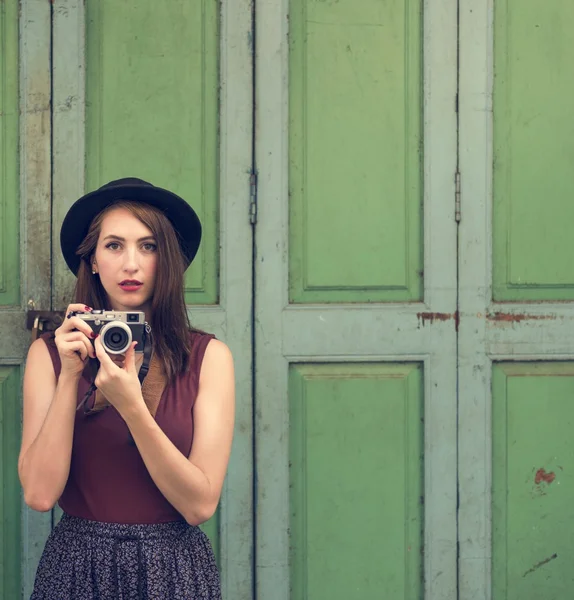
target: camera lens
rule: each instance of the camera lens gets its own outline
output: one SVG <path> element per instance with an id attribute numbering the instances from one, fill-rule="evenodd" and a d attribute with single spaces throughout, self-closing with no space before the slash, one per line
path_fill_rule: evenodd
<path id="1" fill-rule="evenodd" d="M 105 326 L 101 331 L 101 337 L 104 348 L 109 354 L 124 354 L 130 346 L 132 339 L 131 331 L 125 323 L 116 321 L 106 324 Z"/>

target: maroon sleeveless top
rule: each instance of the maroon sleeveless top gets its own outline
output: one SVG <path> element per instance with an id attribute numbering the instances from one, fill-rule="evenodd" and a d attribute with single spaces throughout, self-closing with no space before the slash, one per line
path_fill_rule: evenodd
<path id="1" fill-rule="evenodd" d="M 128 441 L 128 427 L 116 409 L 110 406 L 102 411 L 86 416 L 82 408 L 76 412 L 69 478 L 59 502 L 61 509 L 70 515 L 96 521 L 122 523 L 160 523 L 182 520 L 183 516 L 167 501 L 150 476 L 136 446 Z M 160 400 L 156 415 L 156 422 L 175 446 L 187 457 L 190 453 L 193 437 L 193 408 L 199 385 L 199 375 L 204 354 L 209 341 L 215 337 L 210 334 L 192 332 L 192 348 L 188 370 L 166 386 Z M 61 365 L 53 333 L 47 333 L 42 335 L 50 353 L 56 377 L 60 375 Z M 78 404 L 83 398 L 91 383 L 86 369 L 78 385 Z"/>

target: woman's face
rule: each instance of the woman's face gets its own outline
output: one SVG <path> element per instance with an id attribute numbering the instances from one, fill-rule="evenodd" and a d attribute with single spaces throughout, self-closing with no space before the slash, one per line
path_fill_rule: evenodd
<path id="1" fill-rule="evenodd" d="M 157 243 L 150 229 L 125 208 L 116 208 L 107 213 L 103 219 L 92 266 L 99 275 L 102 284 L 108 296 L 112 310 L 143 310 L 149 318 L 150 301 L 154 290 L 157 262 Z"/>

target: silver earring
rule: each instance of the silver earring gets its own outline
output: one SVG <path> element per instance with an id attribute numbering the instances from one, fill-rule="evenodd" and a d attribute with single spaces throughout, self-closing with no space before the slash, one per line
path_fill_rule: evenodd
<path id="1" fill-rule="evenodd" d="M 94 276 L 96 273 L 96 272 L 93 268 L 92 273 Z"/>

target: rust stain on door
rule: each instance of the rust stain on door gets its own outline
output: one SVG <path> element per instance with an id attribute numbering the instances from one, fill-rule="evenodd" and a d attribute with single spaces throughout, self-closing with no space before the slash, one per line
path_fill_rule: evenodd
<path id="1" fill-rule="evenodd" d="M 522 313 L 515 313 L 495 312 L 487 314 L 487 319 L 490 321 L 498 322 L 515 323 L 519 323 L 526 320 L 555 320 L 557 316 L 553 315 L 538 315 Z"/>
<path id="2" fill-rule="evenodd" d="M 552 472 L 548 473 L 542 467 L 536 472 L 535 479 L 535 484 L 539 486 L 542 482 L 550 484 L 555 480 L 555 473 Z"/>

